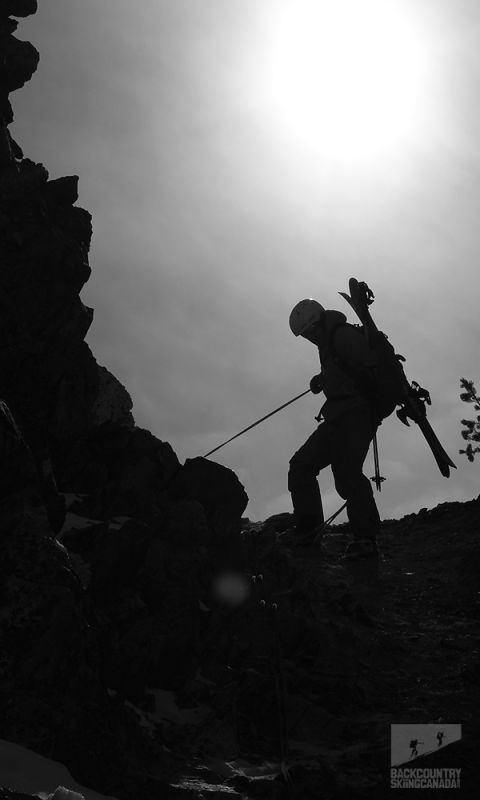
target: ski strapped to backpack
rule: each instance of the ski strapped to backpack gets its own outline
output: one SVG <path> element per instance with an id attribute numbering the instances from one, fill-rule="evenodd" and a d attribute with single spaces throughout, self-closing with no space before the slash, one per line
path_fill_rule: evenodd
<path id="1" fill-rule="evenodd" d="M 432 405 L 429 393 L 414 381 L 410 383 L 405 374 L 401 362 L 406 360 L 401 356 L 397 355 L 385 334 L 377 328 L 370 314 L 369 307 L 374 299 L 373 293 L 366 283 L 351 278 L 349 282 L 349 294 L 339 292 L 356 313 L 361 323 L 361 328 L 369 344 L 377 355 L 378 365 L 371 390 L 373 405 L 380 421 L 391 414 L 398 405 L 397 416 L 404 424 L 409 425 L 409 418 L 418 425 L 428 443 L 442 475 L 449 477 L 450 467 L 457 468 L 443 448 L 426 417 L 426 405 Z"/>
<path id="2" fill-rule="evenodd" d="M 374 409 L 377 423 L 388 417 L 403 400 L 403 385 L 402 380 L 403 370 L 398 361 L 405 361 L 404 357 L 396 354 L 386 335 L 378 329 L 370 334 L 363 325 L 352 326 L 345 322 L 341 322 L 334 326 L 330 333 L 328 347 L 336 364 L 356 383 L 361 392 L 368 396 Z M 377 367 L 360 370 L 347 363 L 337 352 L 335 346 L 335 334 L 338 328 L 353 327 L 366 338 L 371 348 L 377 356 Z"/>

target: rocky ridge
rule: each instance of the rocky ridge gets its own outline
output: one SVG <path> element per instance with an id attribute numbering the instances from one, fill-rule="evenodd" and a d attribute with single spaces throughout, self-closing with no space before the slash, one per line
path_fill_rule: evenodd
<path id="1" fill-rule="evenodd" d="M 36 0 L 4 0 L 0 7 L 0 45 L 5 56 L 0 68 L 0 363 L 3 395 L 18 428 L 3 411 L 0 415 L 0 452 L 5 480 L 0 496 L 0 529 L 3 553 L 0 580 L 0 736 L 64 763 L 79 782 L 122 800 L 166 798 L 385 798 L 387 794 L 390 722 L 462 721 L 468 734 L 461 758 L 467 790 L 479 734 L 473 706 L 478 697 L 480 634 L 478 627 L 479 502 L 450 504 L 382 525 L 380 563 L 348 566 L 340 558 L 349 526 L 331 526 L 326 535 L 326 554 L 315 548 L 294 550 L 282 543 L 282 532 L 292 524 L 288 513 L 257 524 L 242 518 L 249 498 L 233 472 L 201 457 L 180 463 L 171 446 L 135 424 L 129 393 L 106 368 L 98 365 L 85 340 L 94 313 L 79 298 L 90 274 L 91 216 L 78 206 L 78 176 L 50 179 L 46 168 L 27 159 L 7 128 L 14 118 L 8 95 L 31 78 L 39 61 L 36 49 L 13 36 L 18 18 L 36 12 Z M 0 798 L 21 797 L 4 786 Z"/>

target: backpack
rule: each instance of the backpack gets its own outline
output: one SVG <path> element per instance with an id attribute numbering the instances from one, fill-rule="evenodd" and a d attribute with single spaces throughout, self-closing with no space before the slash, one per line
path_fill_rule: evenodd
<path id="1" fill-rule="evenodd" d="M 378 368 L 373 371 L 358 370 L 345 362 L 335 351 L 333 339 L 338 328 L 348 326 L 353 327 L 360 333 L 366 336 L 365 325 L 349 325 L 349 323 L 340 323 L 332 328 L 329 338 L 329 348 L 334 355 L 334 362 L 355 381 L 360 392 L 368 397 L 374 409 L 379 422 L 388 417 L 404 399 L 403 369 L 400 362 L 406 360 L 401 356 L 397 355 L 386 334 L 379 330 L 368 330 L 368 344 L 375 353 L 378 361 Z"/>

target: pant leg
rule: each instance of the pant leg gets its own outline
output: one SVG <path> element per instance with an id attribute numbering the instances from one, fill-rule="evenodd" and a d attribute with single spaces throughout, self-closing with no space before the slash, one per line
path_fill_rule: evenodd
<path id="1" fill-rule="evenodd" d="M 324 521 L 323 507 L 317 477 L 321 469 L 325 467 L 331 463 L 333 434 L 331 424 L 325 422 L 320 424 L 314 432 L 294 455 L 290 461 L 288 477 L 288 488 L 291 494 L 295 521 L 297 529 L 309 529 Z"/>
<path id="2" fill-rule="evenodd" d="M 369 408 L 361 407 L 348 414 L 338 422 L 332 460 L 332 470 L 337 491 L 341 497 L 347 501 L 347 512 L 354 538 L 376 538 L 380 525 L 380 519 L 374 498 L 372 485 L 370 481 L 363 473 L 363 465 L 376 429 L 372 421 Z"/>

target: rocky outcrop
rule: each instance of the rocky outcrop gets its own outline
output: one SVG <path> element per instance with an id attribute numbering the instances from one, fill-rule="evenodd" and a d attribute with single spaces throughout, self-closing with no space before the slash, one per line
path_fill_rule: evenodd
<path id="1" fill-rule="evenodd" d="M 130 395 L 120 382 L 105 367 L 98 367 L 98 374 L 99 383 L 97 396 L 92 408 L 92 424 L 94 428 L 110 423 L 120 426 L 130 427 L 133 421 L 132 414 L 132 410 L 133 404 Z"/>
<path id="2" fill-rule="evenodd" d="M 38 6 L 37 0 L 4 0 L 2 7 L 2 14 L 8 17 L 24 17 L 32 15 L 36 13 Z"/>
<path id="3" fill-rule="evenodd" d="M 55 194 L 51 195 L 47 171 L 26 159 L 14 165 L 18 172 L 8 173 L 8 180 L 0 183 L 0 218 L 3 261 L 0 277 L 1 334 L 0 367 L 5 378 L 3 393 L 32 449 L 36 451 L 42 447 L 46 439 L 56 440 L 82 433 L 92 426 L 92 409 L 97 400 L 100 382 L 97 365 L 84 339 L 92 320 L 93 312 L 81 303 L 79 292 L 90 274 L 88 252 L 91 236 L 91 219 L 88 213 L 68 203 L 59 204 Z"/>
<path id="4" fill-rule="evenodd" d="M 0 10 L 0 47 L 2 54 L 2 62 L 0 66 L 0 168 L 5 168 L 15 155 L 22 157 L 20 149 L 12 140 L 7 127 L 13 120 L 13 111 L 8 97 L 9 93 L 22 87 L 32 76 L 37 68 L 39 57 L 38 51 L 30 43 L 21 41 L 12 35 L 17 28 L 18 22 L 10 17 L 24 17 L 35 13 L 37 9 L 36 0 L 5 0 Z"/>
<path id="5" fill-rule="evenodd" d="M 113 704 L 99 674 L 100 652 L 92 608 L 66 551 L 52 536 L 48 521 L 43 508 L 20 493 L 6 497 L 0 507 L 0 528 L 2 532 L 2 571 L 0 637 L 3 644 L 0 666 L 2 692 L 0 698 L 3 737 L 28 746 L 40 753 L 68 762 L 92 784 L 111 785 L 115 769 L 125 771 L 127 783 L 132 784 L 132 770 L 138 785 L 137 768 L 131 770 L 137 754 L 149 746 L 133 718 Z M 95 747 L 89 758 L 85 757 L 94 740 Z M 97 729 L 102 731 L 101 739 L 94 733 Z"/>
<path id="6" fill-rule="evenodd" d="M 88 785 L 125 797 L 166 795 L 154 786 L 144 791 L 151 759 L 162 766 L 162 742 L 149 738 L 126 702 L 146 703 L 146 686 L 180 687 L 197 669 L 200 628 L 199 598 L 205 591 L 213 540 L 237 538 L 247 498 L 233 472 L 215 467 L 215 480 L 222 481 L 222 496 L 208 493 L 207 461 L 185 471 L 170 445 L 135 425 L 130 394 L 106 368 L 98 365 L 85 340 L 94 315 L 79 296 L 91 272 L 88 255 L 92 233 L 91 214 L 78 206 L 78 175 L 50 179 L 47 169 L 25 157 L 7 129 L 13 118 L 8 95 L 30 79 L 40 59 L 34 47 L 13 36 L 18 24 L 12 17 L 35 13 L 36 2 L 9 0 L 0 6 L 0 253 L 0 368 L 4 402 L 0 416 L 0 438 L 3 482 L 0 493 L 0 525 L 2 553 L 0 636 L 2 641 L 0 711 L 3 735 L 63 762 Z"/>

